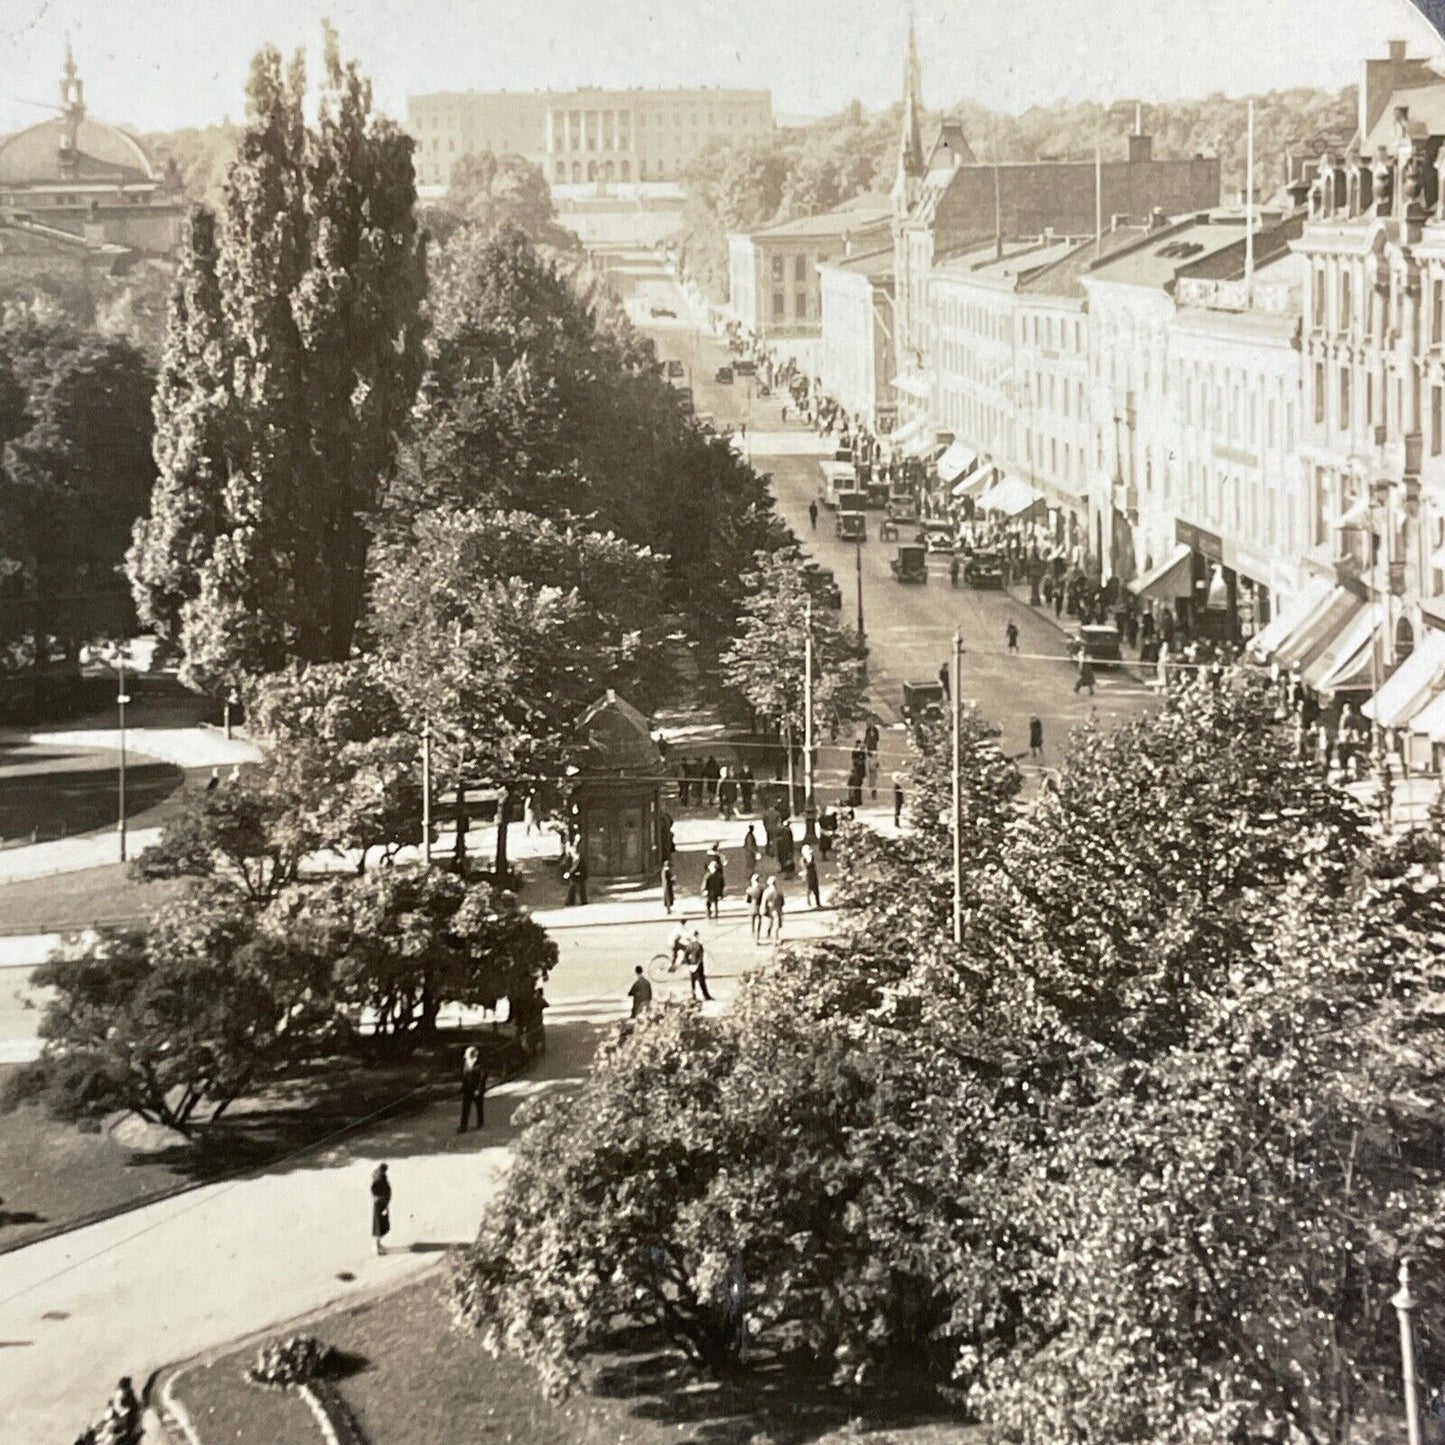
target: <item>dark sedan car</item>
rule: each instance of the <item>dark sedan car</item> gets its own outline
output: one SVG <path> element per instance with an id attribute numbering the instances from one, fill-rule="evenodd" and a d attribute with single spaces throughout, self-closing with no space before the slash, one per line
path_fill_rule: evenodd
<path id="1" fill-rule="evenodd" d="M 963 579 L 968 586 L 979 589 L 1002 589 L 1004 584 L 1003 560 L 998 553 L 982 551 L 975 553 L 966 561 L 962 570 Z"/>

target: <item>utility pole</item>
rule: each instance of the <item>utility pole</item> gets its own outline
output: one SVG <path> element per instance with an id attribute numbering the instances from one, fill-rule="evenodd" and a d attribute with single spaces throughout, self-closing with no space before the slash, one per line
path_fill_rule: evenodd
<path id="1" fill-rule="evenodd" d="M 791 721 L 785 721 L 783 731 L 787 754 L 789 817 L 793 816 L 797 813 L 795 790 L 795 765 L 792 726 Z"/>
<path id="2" fill-rule="evenodd" d="M 963 867 L 961 830 L 962 808 L 961 747 L 962 695 L 962 668 L 963 648 L 961 632 L 955 631 L 951 674 L 953 740 L 952 745 L 952 826 L 954 894 L 953 905 L 953 936 L 955 944 L 962 944 L 962 881 Z"/>
<path id="3" fill-rule="evenodd" d="M 424 721 L 422 731 L 422 852 L 424 865 L 429 868 L 432 861 L 432 731 L 429 719 Z"/>
<path id="4" fill-rule="evenodd" d="M 805 810 L 810 819 L 816 807 L 815 790 L 813 690 L 812 627 L 812 598 L 807 601 L 805 616 L 805 688 L 804 711 L 805 741 Z"/>
<path id="5" fill-rule="evenodd" d="M 1247 103 L 1247 151 L 1245 208 L 1246 226 L 1245 281 L 1245 305 L 1252 308 L 1255 264 L 1254 217 L 1255 108 L 1251 98 Z"/>
<path id="6" fill-rule="evenodd" d="M 125 644 L 121 643 L 117 661 L 118 679 L 117 703 L 119 720 L 118 816 L 119 858 L 123 864 L 127 859 L 126 756 L 126 705 L 130 700 L 125 689 Z"/>
<path id="7" fill-rule="evenodd" d="M 855 542 L 855 566 L 857 617 L 857 641 L 860 658 L 866 645 L 866 638 L 864 612 L 861 540 Z"/>
<path id="8" fill-rule="evenodd" d="M 1413 1332 L 1412 1315 L 1416 1302 L 1410 1289 L 1408 1260 L 1401 1260 L 1398 1276 L 1400 1287 L 1390 1301 L 1398 1313 L 1402 1359 L 1402 1378 L 1406 1408 L 1408 1445 L 1421 1445 L 1422 1440 Z"/>

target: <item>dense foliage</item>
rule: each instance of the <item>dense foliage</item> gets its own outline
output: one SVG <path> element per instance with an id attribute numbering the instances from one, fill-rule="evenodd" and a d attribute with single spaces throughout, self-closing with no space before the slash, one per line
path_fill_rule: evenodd
<path id="1" fill-rule="evenodd" d="M 197 688 L 218 691 L 293 660 L 340 661 L 348 657 L 363 601 L 370 514 L 393 466 L 397 434 L 409 412 L 422 368 L 423 239 L 417 226 L 410 139 L 373 113 L 370 86 L 353 64 L 343 64 L 335 35 L 327 30 L 323 87 L 316 122 L 307 124 L 305 75 L 299 55 L 284 72 L 280 55 L 269 47 L 256 56 L 248 88 L 249 120 L 226 183 L 220 224 L 194 223 L 182 262 L 156 408 L 160 475 L 148 518 L 137 526 L 130 576 L 144 618 L 183 649 L 183 677 Z"/>
<path id="2" fill-rule="evenodd" d="M 146 359 L 129 344 L 80 328 L 39 308 L 11 310 L 0 325 L 0 673 L 18 668 L 78 670 L 81 647 L 98 637 L 123 635 L 134 615 L 119 570 L 134 519 L 144 509 L 156 471 L 151 456 L 150 394 L 155 379 Z"/>
<path id="3" fill-rule="evenodd" d="M 501 1200 L 453 1277 L 453 1306 L 490 1347 L 519 1350 L 562 1389 L 619 1320 L 656 1325 L 697 1361 L 716 1367 L 795 1350 L 849 1385 L 918 1372 L 993 1426 L 1001 1439 L 1085 1444 L 1360 1439 L 1398 1390 L 1388 1306 L 1397 1258 L 1409 1253 L 1433 1282 L 1444 1264 L 1445 906 L 1432 848 L 1418 838 L 1385 848 L 1275 731 L 1267 690 L 1244 678 L 1189 686 L 1155 718 L 1078 738 L 1057 782 L 1027 813 L 1014 812 L 1017 776 L 976 717 L 965 726 L 965 942 L 953 945 L 944 750 L 926 745 L 914 790 L 918 831 L 900 840 L 845 838 L 844 933 L 747 987 L 732 1015 L 709 1020 L 682 1006 L 658 1010 L 604 1057 L 586 1092 L 538 1111 Z M 1425 1333 L 1438 1339 L 1445 1302 L 1431 1283 L 1422 1306 Z"/>

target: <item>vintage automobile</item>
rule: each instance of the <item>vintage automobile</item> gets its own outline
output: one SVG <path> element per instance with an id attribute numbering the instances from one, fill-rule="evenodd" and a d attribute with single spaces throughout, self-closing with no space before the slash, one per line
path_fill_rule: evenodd
<path id="1" fill-rule="evenodd" d="M 1081 625 L 1070 649 L 1076 658 L 1080 652 L 1098 667 L 1113 667 L 1122 664 L 1119 634 L 1112 624 Z"/>
<path id="2" fill-rule="evenodd" d="M 866 515 L 861 511 L 844 511 L 840 509 L 836 521 L 836 534 L 839 540 L 859 543 L 867 541 Z"/>
<path id="3" fill-rule="evenodd" d="M 666 361 L 666 373 L 669 378 L 674 378 L 683 376 L 685 371 L 683 362 L 675 357 Z"/>
<path id="4" fill-rule="evenodd" d="M 835 493 L 835 505 L 839 511 L 863 512 L 866 508 L 867 502 L 867 493 L 855 486 L 840 486 Z"/>
<path id="5" fill-rule="evenodd" d="M 920 545 L 925 545 L 923 531 L 916 515 L 898 512 L 890 509 L 880 524 L 879 537 L 885 541 L 896 541 L 906 537 Z"/>
<path id="6" fill-rule="evenodd" d="M 895 580 L 901 583 L 928 583 L 927 552 L 925 546 L 914 544 L 906 544 L 898 547 L 897 556 L 890 563 L 890 569 Z"/>
<path id="7" fill-rule="evenodd" d="M 649 313 L 652 318 L 670 318 L 675 319 L 677 314 L 674 309 L 661 305 L 652 305 L 649 309 Z"/>
<path id="8" fill-rule="evenodd" d="M 747 358 L 739 358 L 734 364 L 733 368 L 736 374 L 742 376 L 754 376 L 757 370 L 755 361 Z"/>
<path id="9" fill-rule="evenodd" d="M 810 559 L 803 564 L 804 581 L 811 595 L 831 610 L 842 610 L 842 595 L 832 570 Z"/>
<path id="10" fill-rule="evenodd" d="M 870 509 L 886 509 L 888 498 L 887 483 L 871 480 L 862 475 L 860 468 L 860 480 L 864 485 L 868 499 L 868 505 Z"/>
<path id="11" fill-rule="evenodd" d="M 923 540 L 930 553 L 951 553 L 955 550 L 956 532 L 953 523 L 940 519 L 934 519 L 922 523 Z"/>
<path id="12" fill-rule="evenodd" d="M 947 698 L 941 681 L 937 680 L 905 682 L 902 687 L 902 714 L 905 720 L 912 723 L 931 713 L 941 713 L 946 706 Z"/>
<path id="13" fill-rule="evenodd" d="M 734 368 L 730 366 L 723 366 L 716 369 L 714 375 L 714 379 L 716 383 L 725 385 L 732 384 L 734 377 Z"/>
<path id="14" fill-rule="evenodd" d="M 974 553 L 965 561 L 962 571 L 963 580 L 970 587 L 978 589 L 1003 589 L 1003 560 L 997 552 L 979 551 Z"/>

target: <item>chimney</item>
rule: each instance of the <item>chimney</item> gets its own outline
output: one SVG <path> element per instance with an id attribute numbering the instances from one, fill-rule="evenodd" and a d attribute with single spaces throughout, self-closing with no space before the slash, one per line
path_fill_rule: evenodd
<path id="1" fill-rule="evenodd" d="M 1388 42 L 1388 57 L 1391 62 L 1398 63 L 1405 61 L 1407 50 L 1407 42 L 1402 39 L 1394 39 Z"/>
<path id="2" fill-rule="evenodd" d="M 1140 164 L 1152 161 L 1152 136 L 1141 134 L 1136 131 L 1128 137 L 1128 159 L 1130 164 Z"/>
<path id="3" fill-rule="evenodd" d="M 1110 231 L 1115 232 L 1129 224 L 1129 218 L 1127 214 L 1121 213 L 1112 213 L 1110 219 Z"/>

